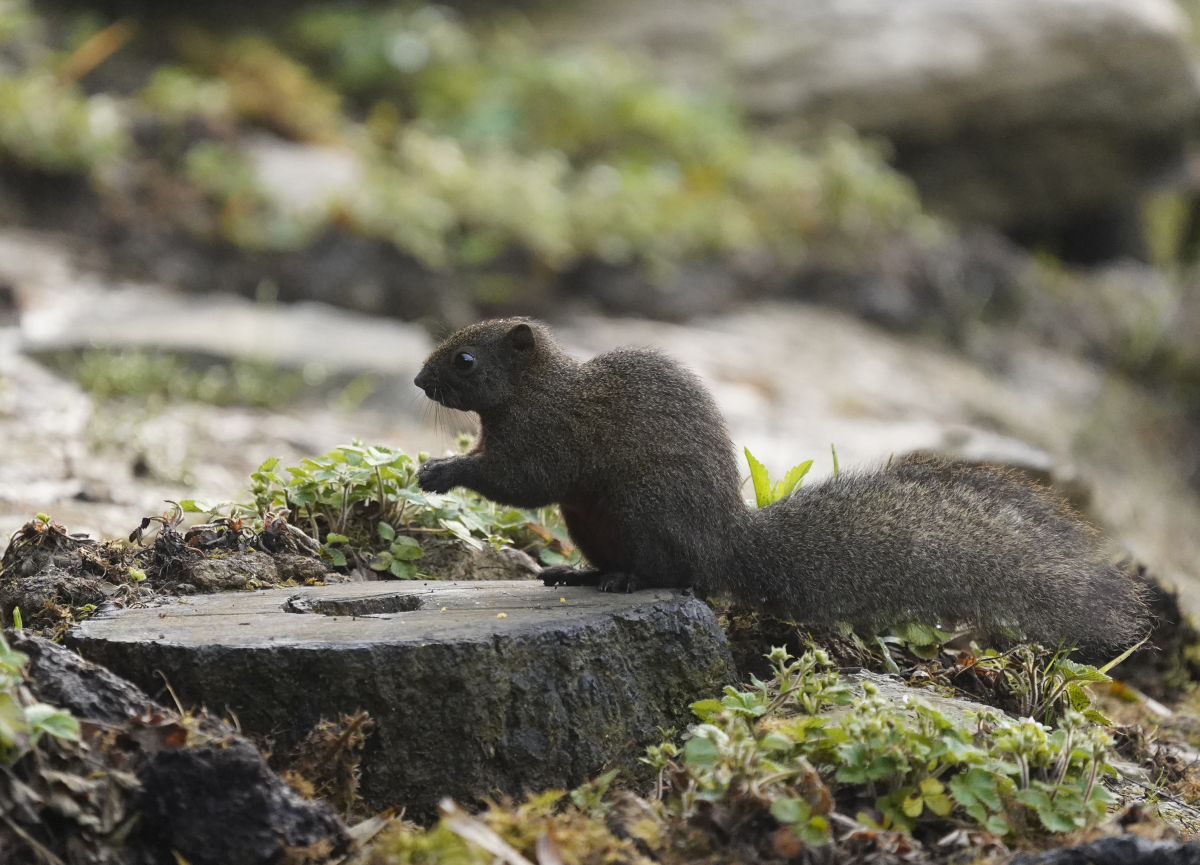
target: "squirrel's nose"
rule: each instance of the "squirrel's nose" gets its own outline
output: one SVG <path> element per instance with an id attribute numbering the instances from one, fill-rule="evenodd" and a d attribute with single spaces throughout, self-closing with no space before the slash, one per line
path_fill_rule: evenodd
<path id="1" fill-rule="evenodd" d="M 431 377 L 427 371 L 423 369 L 414 379 L 414 384 L 423 391 L 429 389 L 427 388 L 433 383 L 430 381 Z"/>

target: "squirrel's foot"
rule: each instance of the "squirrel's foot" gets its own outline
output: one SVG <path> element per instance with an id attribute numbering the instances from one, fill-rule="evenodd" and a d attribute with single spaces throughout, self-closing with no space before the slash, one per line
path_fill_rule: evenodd
<path id="1" fill-rule="evenodd" d="M 460 484 L 458 476 L 460 465 L 462 461 L 462 457 L 450 457 L 426 460 L 418 470 L 417 477 L 418 487 L 424 491 L 440 494 L 444 494 Z"/>
<path id="2" fill-rule="evenodd" d="M 598 585 L 600 591 L 618 593 L 622 592 L 631 593 L 638 590 L 640 586 L 638 579 L 633 574 L 622 572 L 609 572 L 604 574 Z"/>
<path id="3" fill-rule="evenodd" d="M 557 565 L 543 568 L 539 575 L 545 586 L 599 586 L 602 573 L 595 568 L 579 569 L 566 565 Z"/>

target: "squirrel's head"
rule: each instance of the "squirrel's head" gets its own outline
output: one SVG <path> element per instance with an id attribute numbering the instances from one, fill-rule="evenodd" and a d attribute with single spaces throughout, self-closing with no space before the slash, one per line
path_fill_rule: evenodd
<path id="1" fill-rule="evenodd" d="M 450 408 L 480 412 L 502 405 L 511 398 L 523 372 L 556 347 L 545 328 L 529 319 L 518 318 L 494 320 L 469 326 L 451 335 L 429 356 L 413 383 L 431 399 Z"/>

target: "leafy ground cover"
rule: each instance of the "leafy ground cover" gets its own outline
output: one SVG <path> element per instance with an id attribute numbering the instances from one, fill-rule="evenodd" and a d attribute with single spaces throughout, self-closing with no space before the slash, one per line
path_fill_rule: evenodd
<path id="1" fill-rule="evenodd" d="M 0 8 L 0 106 L 0 152 L 10 164 L 43 174 L 86 174 L 110 214 L 130 225 L 159 222 L 201 241 L 226 243 L 250 253 L 304 248 L 333 228 L 386 242 L 429 270 L 465 269 L 492 275 L 472 282 L 479 301 L 494 304 L 527 290 L 520 279 L 565 273 L 586 262 L 638 267 L 663 280 L 683 263 L 717 255 L 765 256 L 786 270 L 814 255 L 839 260 L 856 257 L 896 234 L 929 229 L 910 184 L 887 166 L 877 149 L 847 131 L 834 131 L 803 145 L 774 140 L 756 131 L 718 94 L 690 97 L 660 85 L 636 58 L 600 49 L 548 55 L 520 20 L 467 22 L 443 6 L 320 6 L 288 17 L 269 31 L 216 32 L 178 21 L 163 32 L 138 32 L 136 22 L 48 16 L 19 0 Z M 294 207 L 274 196 L 258 179 L 246 136 L 264 133 L 351 153 L 361 179 L 312 206 Z M 113 56 L 121 72 L 107 72 Z"/>
<path id="2" fill-rule="evenodd" d="M 975 714 L 936 708 L 915 689 L 902 701 L 882 696 L 871 681 L 851 681 L 838 673 L 828 652 L 811 646 L 798 658 L 779 647 L 768 654 L 770 677 L 693 705 L 699 721 L 680 737 L 671 730 L 641 758 L 655 773 L 648 787 L 622 788 L 612 772 L 577 790 L 533 795 L 524 803 L 491 802 L 477 819 L 445 802 L 442 821 L 431 829 L 402 825 L 383 834 L 362 858 L 372 863 L 525 861 L 626 862 L 781 862 L 786 861 L 893 862 L 998 861 L 1014 849 L 1044 848 L 1123 828 L 1115 821 L 1098 830 L 1117 800 L 1107 786 L 1117 776 L 1110 762 L 1118 758 L 1111 732 L 1072 707 L 1066 685 L 1051 702 L 1060 707 L 1052 723 L 1003 715 L 980 703 Z M 987 663 L 1026 693 L 1036 688 L 1023 663 L 990 652 Z M 1066 664 L 1067 678 L 1098 683 L 1108 677 L 1092 666 Z M 1061 667 L 1063 658 L 1028 645 L 1022 649 L 1050 668 Z M 1124 822 L 1154 821 L 1139 812 Z"/>
<path id="3" fill-rule="evenodd" d="M 1009 850 L 1050 847 L 1143 822 L 1168 837 L 1175 829 L 1140 812 L 1112 823 L 1111 811 L 1131 795 L 1119 782 L 1113 763 L 1133 759 L 1160 773 L 1150 798 L 1189 806 L 1200 787 L 1190 773 L 1146 743 L 1159 732 L 1147 723 L 1117 725 L 1105 714 L 1145 703 L 1135 693 L 1126 704 L 1105 671 L 1038 646 L 1018 645 L 1005 652 L 986 651 L 933 628 L 909 628 L 877 640 L 834 635 L 829 653 L 789 624 L 805 643 L 795 656 L 783 647 L 770 649 L 745 684 L 693 705 L 696 722 L 684 731 L 667 731 L 640 756 L 641 771 L 610 771 L 574 791 L 543 791 L 522 802 L 492 801 L 478 817 L 447 801 L 441 821 L 431 828 L 363 813 L 356 794 L 357 772 L 371 720 L 363 714 L 318 725 L 284 775 L 300 792 L 329 799 L 343 815 L 364 820 L 358 862 L 659 862 L 781 862 L 817 856 L 839 861 L 944 862 L 1005 855 Z M 42 514 L 13 538 L 2 562 L 6 586 L 32 574 L 54 572 L 123 589 L 101 592 L 102 602 L 144 603 L 148 586 L 177 592 L 188 566 L 256 555 L 294 556 L 322 565 L 317 580 L 355 560 L 394 574 L 420 563 L 410 552 L 429 537 L 420 528 L 479 545 L 514 542 L 522 530 L 504 514 L 464 518 L 481 503 L 415 501 L 407 496 L 414 462 L 404 454 L 354 445 L 284 471 L 266 464 L 253 477 L 252 503 L 225 507 L 221 517 L 196 502 L 187 507 L 210 513 L 209 521 L 183 529 L 182 510 L 145 520 L 131 539 L 102 543 L 73 536 Z M 70 744 L 73 728 L 70 716 L 21 698 L 7 728 L 15 757 L 43 714 Z M 56 597 L 42 609 L 17 612 L 17 626 L 41 627 L 50 635 L 89 610 Z M 774 625 L 726 610 L 723 620 L 733 640 L 769 639 Z M 978 698 L 969 709 L 937 700 L 946 693 Z M 1161 735 L 1187 739 L 1179 722 Z M 6 655 L 19 678 L 22 658 Z"/>
<path id="4" fill-rule="evenodd" d="M 12 537 L 0 566 L 0 610 L 8 621 L 19 615 L 25 625 L 53 638 L 103 604 L 143 603 L 157 594 L 178 594 L 343 581 L 355 570 L 360 578 L 436 579 L 447 564 L 488 551 L 515 550 L 549 564 L 578 561 L 556 508 L 527 511 L 505 508 L 463 489 L 444 495 L 427 494 L 416 487 L 416 470 L 427 455 L 412 456 L 390 448 L 354 443 L 286 468 L 273 457 L 251 475 L 248 502 L 180 501 L 163 514 L 147 517 L 125 538 L 103 541 L 71 534 L 48 515 L 39 514 Z"/>

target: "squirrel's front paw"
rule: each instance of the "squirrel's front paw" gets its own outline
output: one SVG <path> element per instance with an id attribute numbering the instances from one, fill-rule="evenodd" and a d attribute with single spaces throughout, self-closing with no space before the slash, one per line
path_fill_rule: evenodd
<path id="1" fill-rule="evenodd" d="M 424 491 L 443 494 L 460 485 L 457 475 L 460 458 L 456 457 L 449 457 L 428 460 L 420 466 L 417 475 L 418 486 Z"/>

